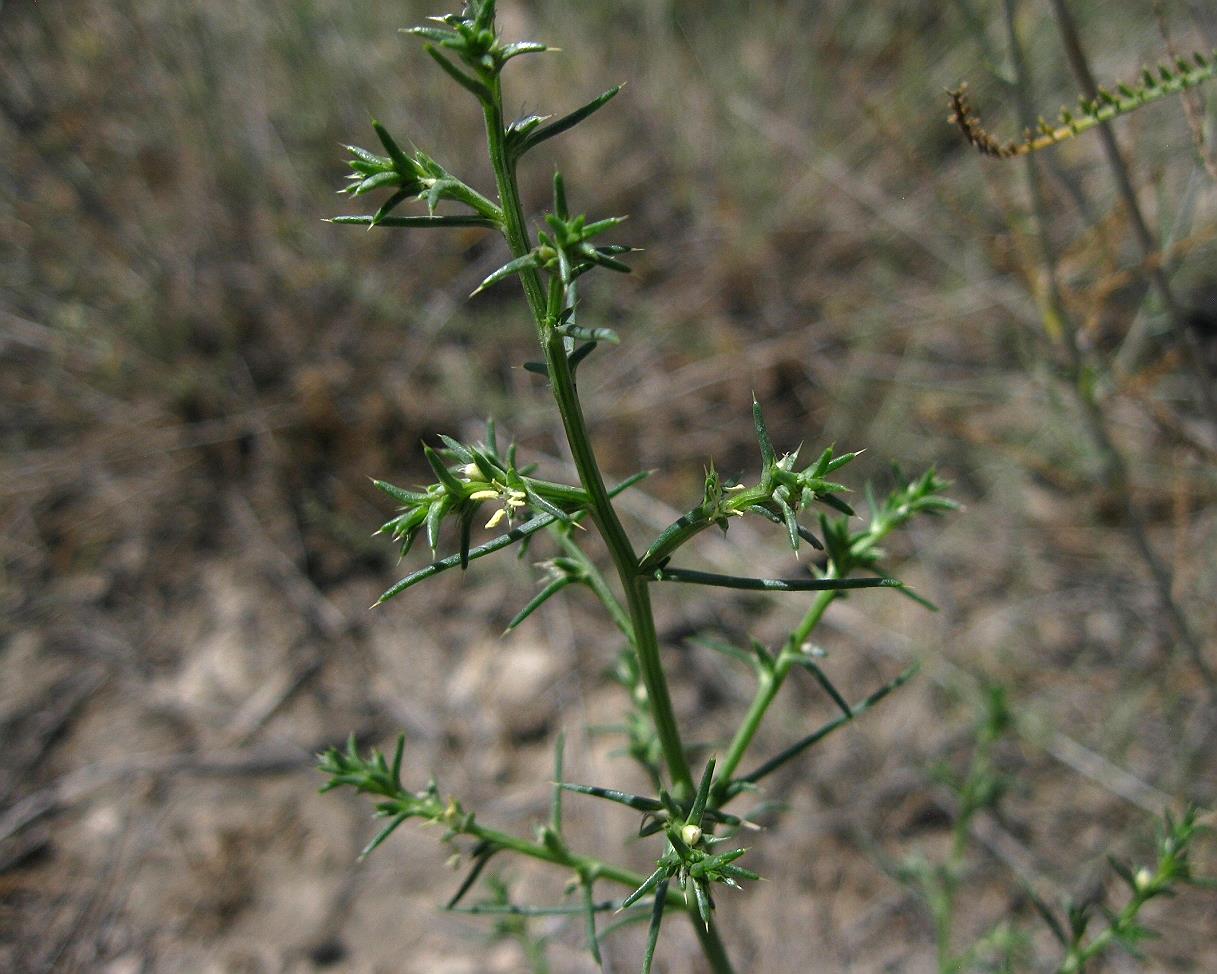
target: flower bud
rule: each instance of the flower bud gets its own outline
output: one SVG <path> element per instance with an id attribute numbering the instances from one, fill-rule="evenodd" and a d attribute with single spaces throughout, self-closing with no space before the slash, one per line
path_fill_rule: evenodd
<path id="1" fill-rule="evenodd" d="M 691 848 L 696 847 L 703 837 L 702 829 L 698 826 L 690 823 L 683 826 L 681 830 L 681 838 L 684 843 Z"/>

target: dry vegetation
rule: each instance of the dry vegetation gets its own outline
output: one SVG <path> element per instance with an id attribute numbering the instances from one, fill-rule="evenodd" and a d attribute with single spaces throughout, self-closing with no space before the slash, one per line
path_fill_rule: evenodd
<path id="1" fill-rule="evenodd" d="M 457 236 L 349 230 L 319 222 L 342 208 L 340 142 L 364 137 L 368 111 L 465 172 L 483 172 L 476 119 L 392 29 L 434 12 L 429 5 L 250 0 L 204 5 L 155 0 L 19 0 L 0 7 L 0 740 L 0 968 L 15 971 L 403 971 L 456 974 L 524 969 L 518 946 L 437 908 L 455 884 L 431 835 L 403 829 L 369 864 L 353 863 L 370 831 L 363 802 L 317 797 L 311 754 L 351 731 L 380 744 L 404 728 L 416 779 L 432 771 L 484 819 L 525 831 L 544 810 L 551 736 L 565 728 L 572 778 L 601 780 L 615 741 L 585 731 L 618 715 L 614 637 L 579 600 L 550 606 L 506 640 L 495 635 L 533 590 L 529 569 L 470 571 L 370 613 L 365 608 L 395 575 L 390 548 L 366 537 L 387 510 L 366 479 L 429 480 L 417 441 L 438 431 L 470 436 L 489 412 L 534 456 L 555 452 L 553 417 L 540 379 L 520 369 L 534 339 L 506 283 L 469 304 L 463 296 L 504 258 L 480 230 Z M 697 498 L 706 461 L 731 474 L 755 466 L 749 396 L 756 389 L 779 447 L 829 442 L 945 472 L 967 512 L 919 530 L 896 554 L 903 575 L 943 607 L 936 616 L 875 592 L 835 608 L 824 643 L 835 682 L 855 697 L 920 658 L 923 677 L 773 786 L 791 807 L 779 830 L 757 843 L 757 868 L 772 880 L 720 904 L 726 939 L 759 970 L 892 971 L 933 969 L 933 931 L 922 903 L 890 875 L 892 862 L 945 847 L 954 807 L 930 769 L 967 764 L 980 686 L 1004 685 L 1019 719 L 996 758 L 1015 783 L 999 814 L 978 818 L 960 943 L 1004 917 L 1024 923 L 1044 957 L 1053 956 L 1024 894 L 1094 896 L 1111 880 L 1105 853 L 1145 858 L 1153 814 L 1182 800 L 1217 803 L 1211 692 L 1175 641 L 1068 390 L 1059 336 L 1046 316 L 1020 169 L 975 156 L 946 123 L 945 89 L 966 76 L 994 127 L 1018 128 L 999 3 L 775 3 L 744 17 L 730 2 L 504 3 L 505 30 L 585 52 L 579 77 L 561 55 L 525 65 L 548 102 L 511 108 L 561 111 L 623 80 L 626 93 L 561 146 L 538 153 L 528 203 L 544 207 L 552 165 L 560 162 L 579 209 L 630 214 L 629 240 L 647 248 L 624 287 L 592 289 L 588 301 L 624 342 L 580 373 L 606 470 L 618 475 L 663 464 L 645 489 L 674 510 Z M 1135 501 L 1211 664 L 1217 667 L 1217 432 L 1205 422 L 1152 294 L 1097 141 L 1080 138 L 1044 160 L 1066 303 L 1080 323 L 1110 431 L 1129 461 Z M 1195 333 L 1217 359 L 1217 194 L 1177 99 L 1122 120 L 1117 130 Z M 761 622 L 755 599 L 725 596 L 684 602 L 661 617 L 679 710 L 700 716 L 709 742 L 747 698 L 721 660 L 686 644 L 702 628 L 775 637 L 796 609 L 786 602 Z M 1143 965 L 1112 956 L 1106 969 L 1197 971 L 1217 967 L 1217 897 L 1197 890 L 1149 913 L 1164 936 Z M 1150 3 L 1076 4 L 1100 78 L 1127 78 L 1165 49 Z M 1076 92 L 1046 7 L 1039 1 L 1021 4 L 1037 103 L 1050 110 Z M 1180 51 L 1217 46 L 1217 16 L 1208 4 L 1178 0 L 1164 10 Z M 793 688 L 767 732 L 777 744 L 830 716 L 831 705 L 809 686 Z M 578 924 L 548 929 L 554 971 L 591 971 Z M 695 971 L 696 942 L 683 930 L 660 953 L 665 972 Z M 586 843 L 629 829 L 623 815 L 583 807 Z M 711 539 L 698 550 L 709 566 L 738 567 L 744 546 Z M 562 879 L 519 867 L 509 877 L 552 900 Z M 608 947 L 611 969 L 632 969 L 634 932 Z M 1213 130 L 1213 89 L 1194 95 L 1191 116 Z M 653 532 L 668 512 L 636 502 L 626 510 Z M 768 565 L 782 572 L 790 555 L 775 538 Z"/>

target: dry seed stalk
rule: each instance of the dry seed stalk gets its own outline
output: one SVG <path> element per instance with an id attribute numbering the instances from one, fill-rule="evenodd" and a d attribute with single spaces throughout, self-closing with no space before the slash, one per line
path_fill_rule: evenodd
<path id="1" fill-rule="evenodd" d="M 1120 84 L 1114 93 L 1100 86 L 1094 99 L 1080 97 L 1078 114 L 1062 107 L 1057 125 L 1052 125 L 1040 117 L 1035 131 L 1026 128 L 1021 139 L 1002 141 L 986 129 L 968 100 L 966 83 L 948 92 L 951 111 L 948 122 L 958 127 L 966 140 L 983 155 L 1004 159 L 1027 155 L 1075 137 L 1094 127 L 1164 98 L 1198 86 L 1217 76 L 1217 53 L 1207 56 L 1196 52 L 1190 61 L 1179 57 L 1173 69 L 1165 64 L 1160 66 L 1156 74 L 1148 68 L 1143 71 L 1139 83 L 1132 85 Z"/>

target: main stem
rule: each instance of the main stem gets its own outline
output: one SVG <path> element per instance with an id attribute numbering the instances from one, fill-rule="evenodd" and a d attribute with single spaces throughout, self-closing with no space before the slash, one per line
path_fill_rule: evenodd
<path id="1" fill-rule="evenodd" d="M 556 333 L 548 314 L 546 297 L 539 272 L 529 267 L 520 274 L 544 353 L 553 392 L 576 468 L 590 499 L 590 509 L 607 546 L 624 591 L 634 637 L 633 642 L 648 695 L 649 705 L 675 794 L 683 798 L 691 797 L 694 789 L 662 666 L 647 583 L 639 573 L 639 560 L 610 500 L 591 442 L 562 337 Z M 483 104 L 489 151 L 504 217 L 504 233 L 514 258 L 522 257 L 532 249 L 516 181 L 514 161 L 508 156 L 501 104 L 501 89 L 497 77 L 490 86 L 491 98 Z"/>
<path id="2" fill-rule="evenodd" d="M 591 513 L 608 548 L 626 597 L 634 645 L 647 694 L 650 709 L 676 797 L 691 798 L 694 788 L 662 666 L 647 583 L 640 572 L 640 561 L 613 507 L 592 446 L 565 346 L 548 315 L 547 301 L 539 274 L 531 268 L 521 272 L 525 293 L 536 324 L 554 395 L 579 477 L 590 498 Z M 515 259 L 529 253 L 531 246 L 515 176 L 514 163 L 507 155 L 499 83 L 495 78 L 491 100 L 483 104 L 489 151 L 504 217 L 504 234 Z M 714 974 L 735 974 L 715 926 L 704 927 L 694 915 L 692 920 L 706 958 Z"/>

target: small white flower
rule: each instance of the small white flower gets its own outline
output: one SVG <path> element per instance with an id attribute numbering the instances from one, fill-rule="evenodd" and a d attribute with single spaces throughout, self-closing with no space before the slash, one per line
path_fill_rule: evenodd
<path id="1" fill-rule="evenodd" d="M 475 501 L 485 501 L 490 500 L 501 501 L 502 505 L 491 517 L 484 527 L 492 529 L 502 522 L 504 518 L 510 520 L 518 510 L 526 506 L 527 496 L 524 491 L 507 487 L 493 482 L 490 487 L 477 490 L 469 494 L 469 499 Z"/>

